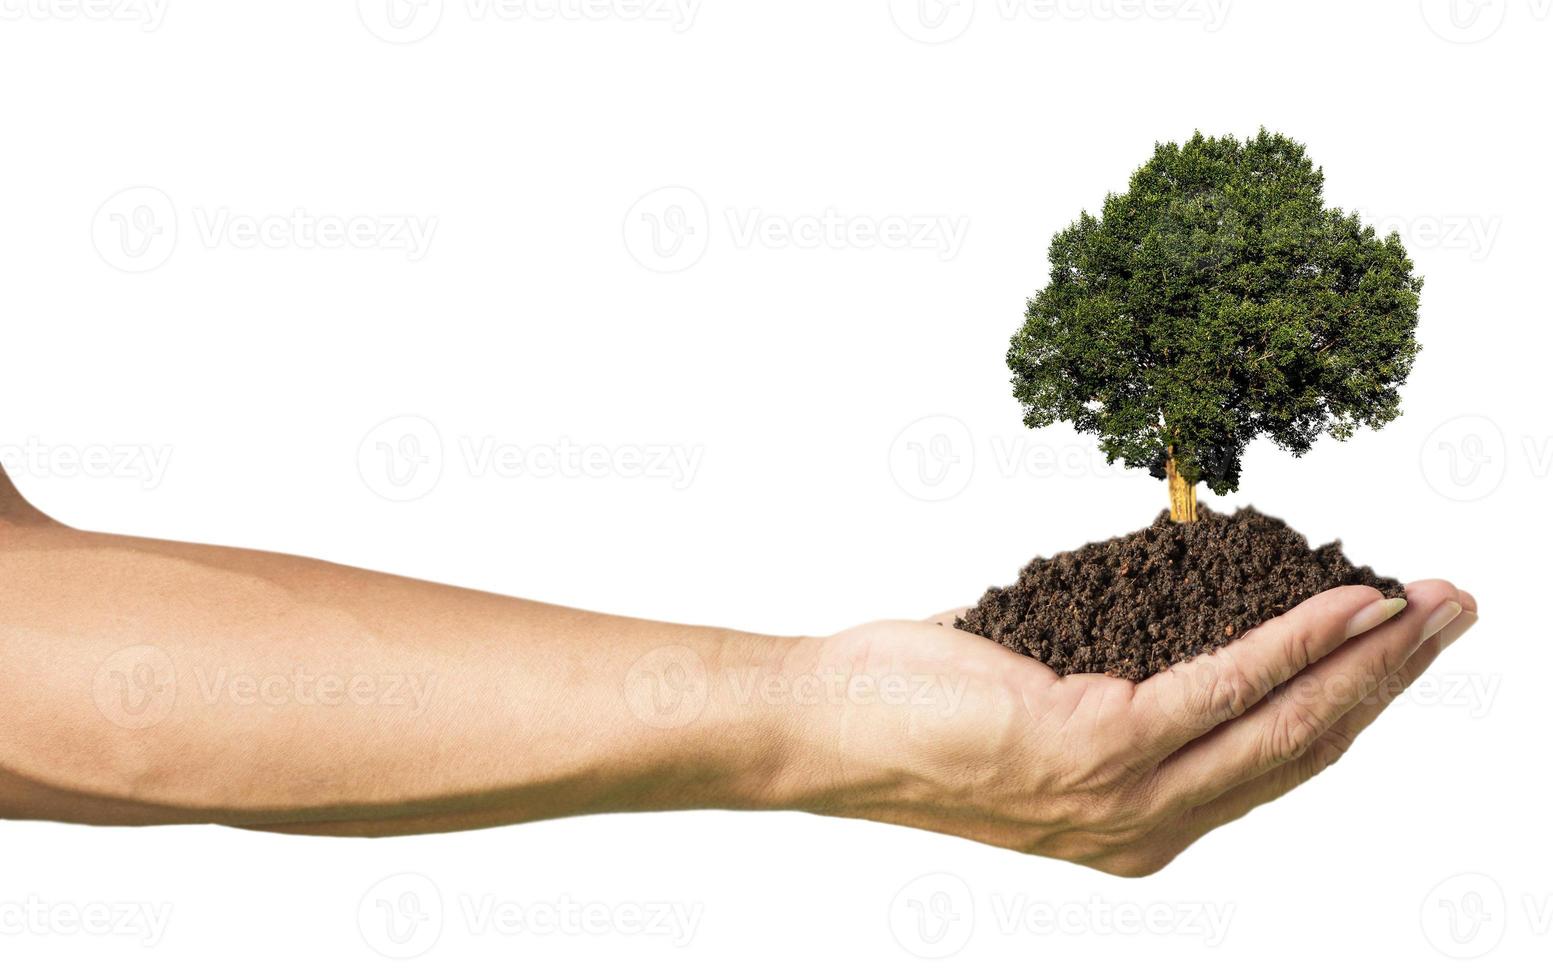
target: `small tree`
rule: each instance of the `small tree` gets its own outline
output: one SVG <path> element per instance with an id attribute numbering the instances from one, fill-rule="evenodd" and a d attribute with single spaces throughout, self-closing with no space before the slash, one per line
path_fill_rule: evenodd
<path id="1" fill-rule="evenodd" d="M 1195 521 L 1197 482 L 1223 494 L 1238 488 L 1243 451 L 1261 433 L 1299 457 L 1325 432 L 1345 440 L 1361 425 L 1378 428 L 1399 415 L 1399 392 L 1419 349 L 1414 337 L 1422 285 L 1397 234 L 1382 239 L 1356 215 L 1325 207 L 1323 172 L 1311 164 L 1302 145 L 1264 129 L 1251 141 L 1196 135 L 1183 145 L 1157 145 L 1154 157 L 1133 175 L 1127 193 L 1108 195 L 1099 219 L 1084 211 L 1076 223 L 1056 235 L 1050 248 L 1050 284 L 1033 298 L 1007 357 L 1026 425 L 1039 428 L 1062 420 L 1099 437 L 1108 461 L 1146 469 L 1169 482 L 1173 518 Z"/>

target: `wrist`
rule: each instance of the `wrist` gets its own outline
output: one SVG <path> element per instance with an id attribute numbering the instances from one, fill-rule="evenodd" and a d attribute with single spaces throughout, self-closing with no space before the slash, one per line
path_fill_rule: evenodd
<path id="1" fill-rule="evenodd" d="M 741 809 L 780 810 L 797 808 L 813 791 L 828 762 L 819 743 L 830 726 L 824 718 L 825 700 L 814 695 L 806 681 L 812 671 L 820 641 L 810 637 L 781 637 L 726 632 L 708 672 L 708 711 L 716 730 L 712 736 L 726 748 L 725 762 L 731 775 L 728 806 Z"/>
<path id="2" fill-rule="evenodd" d="M 735 808 L 843 813 L 858 801 L 888 790 L 899 782 L 895 752 L 875 743 L 878 732 L 909 723 L 889 676 L 882 681 L 870 667 L 870 647 L 864 630 L 850 630 L 832 637 L 777 637 L 728 634 L 707 674 L 709 738 L 733 748 L 727 761 L 731 771 L 741 774 L 732 781 L 733 801 L 722 804 Z"/>
<path id="3" fill-rule="evenodd" d="M 816 698 L 806 682 L 820 641 L 805 637 L 778 637 L 718 630 L 695 636 L 688 644 L 660 647 L 635 660 L 626 682 L 627 702 L 633 716 L 659 736 L 670 757 L 669 771 L 694 775 L 693 786 L 683 785 L 668 806 L 739 809 L 791 809 L 812 794 L 827 762 L 816 742 L 823 744 L 825 698 Z"/>

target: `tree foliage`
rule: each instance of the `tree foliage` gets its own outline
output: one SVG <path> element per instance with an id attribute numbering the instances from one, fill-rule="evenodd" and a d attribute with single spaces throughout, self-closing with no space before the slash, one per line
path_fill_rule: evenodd
<path id="1" fill-rule="evenodd" d="M 1126 193 L 1108 195 L 1098 219 L 1086 212 L 1050 244 L 1050 283 L 1029 302 L 1025 324 L 1013 339 L 1008 359 L 1027 425 L 1038 428 L 1062 420 L 1099 437 L 1108 460 L 1150 470 L 1161 479 L 1172 446 L 1181 475 L 1223 494 L 1239 487 L 1242 453 L 1259 434 L 1299 457 L 1325 432 L 1345 440 L 1361 425 L 1377 428 L 1399 416 L 1400 391 L 1419 349 L 1414 337 L 1422 284 L 1396 232 L 1382 239 L 1355 214 L 1324 206 L 1324 174 L 1310 162 L 1302 145 L 1265 129 L 1250 141 L 1196 135 L 1183 145 L 1157 144 L 1155 156 L 1133 175 Z"/>

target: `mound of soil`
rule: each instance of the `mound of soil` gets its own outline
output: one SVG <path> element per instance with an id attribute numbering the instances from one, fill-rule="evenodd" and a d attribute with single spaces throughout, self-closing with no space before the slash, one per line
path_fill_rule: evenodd
<path id="1" fill-rule="evenodd" d="M 1369 567 L 1356 567 L 1343 555 L 1339 541 L 1311 550 L 1306 538 L 1281 521 L 1247 507 L 1228 517 L 1200 507 L 1198 523 L 1173 523 L 1165 510 L 1147 529 L 1029 563 L 1011 588 L 990 588 L 978 605 L 956 621 L 955 627 L 979 635 L 1043 662 L 1059 674 L 1100 673 L 1140 681 L 1172 665 L 1212 651 L 1321 592 L 1345 585 L 1370 585 L 1389 597 L 1405 596 L 1401 582 L 1376 575 Z"/>

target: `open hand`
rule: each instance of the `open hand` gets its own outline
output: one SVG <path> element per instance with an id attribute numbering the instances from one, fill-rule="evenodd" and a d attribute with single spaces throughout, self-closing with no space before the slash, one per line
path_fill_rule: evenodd
<path id="1" fill-rule="evenodd" d="M 852 629 L 793 653 L 788 665 L 868 680 L 841 698 L 822 739 L 814 729 L 798 735 L 829 755 L 824 786 L 808 804 L 811 809 L 939 831 L 1033 854 L 1057 857 L 1127 877 L 1153 874 L 1207 832 L 1295 788 L 1335 762 L 1374 719 L 1478 618 L 1474 597 L 1442 580 L 1408 585 L 1406 609 L 1367 587 L 1345 587 L 1321 594 L 1227 646 L 1137 684 L 1103 675 L 1058 676 L 1045 666 L 980 637 L 952 629 L 953 613 L 924 622 L 883 622 Z"/>

